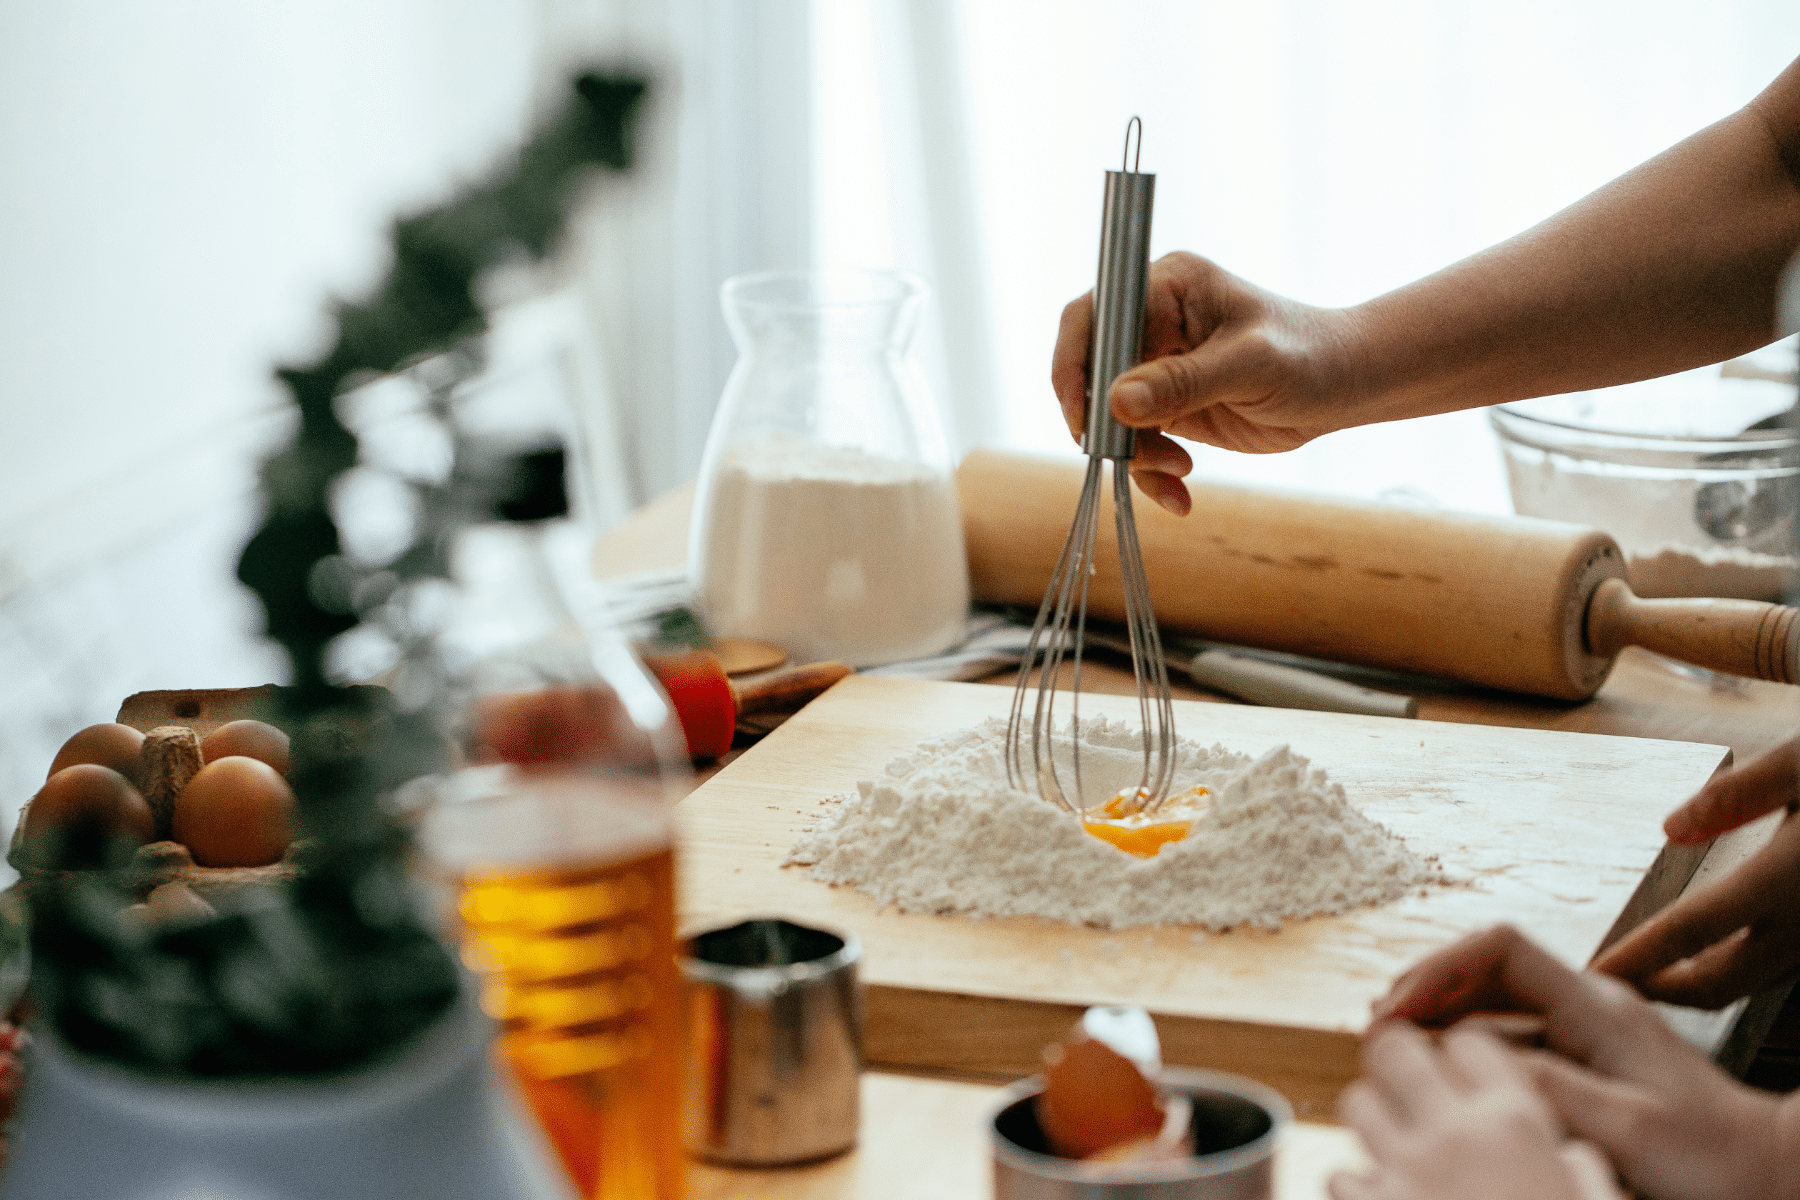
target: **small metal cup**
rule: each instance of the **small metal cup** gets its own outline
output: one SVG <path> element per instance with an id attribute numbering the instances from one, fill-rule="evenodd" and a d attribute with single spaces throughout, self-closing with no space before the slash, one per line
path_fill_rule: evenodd
<path id="1" fill-rule="evenodd" d="M 688 985 L 689 1048 L 683 1115 L 684 1145 L 696 1156 L 724 1164 L 769 1166 L 823 1159 L 853 1148 L 857 1138 L 862 1055 L 860 999 L 854 974 L 862 950 L 854 938 L 775 919 L 759 919 L 693 936 L 681 966 Z"/>
<path id="2" fill-rule="evenodd" d="M 1053 1156 L 1037 1121 L 1034 1101 L 1045 1082 L 1038 1076 L 1007 1088 L 989 1125 L 993 1160 L 995 1200 L 1269 1200 L 1273 1195 L 1275 1147 L 1282 1131 L 1292 1120 L 1291 1108 L 1279 1093 L 1253 1081 L 1223 1073 L 1167 1066 L 1160 1076 L 1165 1088 L 1186 1095 L 1192 1104 L 1196 1154 L 1180 1162 L 1147 1164 L 1136 1167 L 1091 1164 Z"/>

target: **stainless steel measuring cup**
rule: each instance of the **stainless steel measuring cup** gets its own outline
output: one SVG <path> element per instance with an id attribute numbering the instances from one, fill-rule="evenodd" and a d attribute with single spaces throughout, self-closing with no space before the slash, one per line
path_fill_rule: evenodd
<path id="1" fill-rule="evenodd" d="M 854 938 L 777 919 L 756 919 L 694 935 L 680 964 L 688 987 L 688 1052 L 683 1113 L 684 1142 L 691 1153 L 711 1161 L 739 1165 L 790 1164 L 829 1157 L 854 1147 L 857 1136 L 862 1055 L 860 998 L 854 972 L 862 950 Z"/>

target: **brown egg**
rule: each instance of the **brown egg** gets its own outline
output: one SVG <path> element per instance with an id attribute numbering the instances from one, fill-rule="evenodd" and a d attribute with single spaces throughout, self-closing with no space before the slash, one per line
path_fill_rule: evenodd
<path id="1" fill-rule="evenodd" d="M 113 723 L 93 725 L 83 729 L 66 741 L 55 757 L 47 774 L 47 778 L 70 766 L 78 764 L 98 764 L 109 768 L 135 781 L 145 734 L 129 726 Z"/>
<path id="2" fill-rule="evenodd" d="M 1156 1087 L 1145 1077 L 1136 1064 L 1107 1045 L 1078 1031 L 1071 1039 L 1046 1056 L 1045 1086 L 1036 1099 L 1036 1116 L 1055 1153 L 1067 1158 L 1088 1158 L 1118 1146 L 1158 1135 L 1164 1119 Z"/>
<path id="3" fill-rule="evenodd" d="M 172 839 L 187 846 L 196 864 L 209 867 L 245 867 L 266 865 L 280 860 L 293 838 L 295 795 L 281 775 L 265 761 L 234 754 L 208 763 L 190 780 L 175 800 L 171 829 Z"/>
<path id="4" fill-rule="evenodd" d="M 155 819 L 146 800 L 123 774 L 106 766 L 84 763 L 68 766 L 52 775 L 32 800 L 25 814 L 24 844 L 35 859 L 47 860 L 54 849 L 50 843 L 54 831 L 99 829 L 130 839 L 140 845 L 154 838 Z M 71 866 L 77 864 L 44 862 L 40 865 Z"/>
<path id="5" fill-rule="evenodd" d="M 203 739 L 200 744 L 203 760 L 208 763 L 230 756 L 245 756 L 264 762 L 285 777 L 290 768 L 290 738 L 285 732 L 264 722 L 245 719 L 224 724 Z"/>

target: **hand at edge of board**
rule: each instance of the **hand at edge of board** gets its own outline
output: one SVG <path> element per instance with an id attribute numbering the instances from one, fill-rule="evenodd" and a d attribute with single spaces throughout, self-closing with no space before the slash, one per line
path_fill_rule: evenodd
<path id="1" fill-rule="evenodd" d="M 1720 1200 L 1734 1196 L 1800 1196 L 1800 1095 L 1782 1098 L 1737 1083 L 1673 1032 L 1647 1000 L 1620 981 L 1592 970 L 1573 971 L 1511 927 L 1500 926 L 1473 935 L 1425 959 L 1400 977 L 1390 994 L 1376 1005 L 1377 1017 L 1441 1024 L 1484 1011 L 1530 1012 L 1543 1017 L 1546 1049 L 1517 1052 L 1519 1061 L 1569 1134 L 1598 1146 L 1630 1187 L 1661 1200 Z"/>
<path id="2" fill-rule="evenodd" d="M 1328 1185 L 1333 1200 L 1424 1200 L 1478 1196 L 1486 1200 L 1624 1200 L 1608 1162 L 1589 1142 L 1566 1139 L 1562 1121 L 1534 1088 L 1528 1067 L 1496 1037 L 1472 1025 L 1453 1030 L 1437 1045 L 1414 1026 L 1392 1021 L 1374 1029 L 1363 1047 L 1364 1076 L 1344 1091 L 1339 1103 L 1339 1117 L 1360 1135 L 1375 1165 L 1368 1172 L 1334 1174 Z"/>
<path id="3" fill-rule="evenodd" d="M 1722 878 L 1677 899 L 1596 957 L 1591 969 L 1625 980 L 1649 998 L 1693 1007 L 1718 1008 L 1800 973 L 1800 837 L 1800 737 L 1710 781 L 1664 821 L 1664 831 L 1676 845 L 1698 845 L 1783 807 L 1788 812 L 1767 844 Z M 1428 957 L 1399 977 L 1376 1007 L 1377 1015 L 1401 1017 L 1429 1025 L 1445 1025 L 1469 1013 L 1511 1011 L 1520 995 L 1515 982 L 1494 973 L 1494 956 L 1502 950 L 1492 930 Z"/>
<path id="4" fill-rule="evenodd" d="M 1768 843 L 1722 878 L 1671 903 L 1596 958 L 1592 968 L 1626 980 L 1650 998 L 1693 1007 L 1717 1008 L 1800 973 L 1800 815 L 1800 739 L 1791 740 L 1733 771 L 1718 776 L 1665 820 L 1664 830 L 1674 844 L 1697 845 L 1783 807 L 1788 812 Z"/>

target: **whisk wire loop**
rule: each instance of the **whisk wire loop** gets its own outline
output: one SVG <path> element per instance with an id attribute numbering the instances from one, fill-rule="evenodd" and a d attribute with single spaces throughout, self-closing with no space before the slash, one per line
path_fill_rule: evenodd
<path id="1" fill-rule="evenodd" d="M 1133 514 L 1129 474 L 1123 463 L 1116 463 L 1113 471 L 1115 518 L 1125 596 L 1127 625 L 1140 718 L 1140 728 L 1145 767 L 1132 803 L 1126 806 L 1130 811 L 1154 813 L 1168 796 L 1175 763 L 1173 703 L 1168 676 Z"/>
<path id="2" fill-rule="evenodd" d="M 1080 707 L 1080 683 L 1091 583 L 1095 574 L 1104 459 L 1090 459 L 1074 518 L 1033 625 L 1015 688 L 1009 716 L 1005 761 L 1011 786 L 1035 789 L 1040 796 L 1075 814 L 1091 805 L 1082 781 Z M 1174 712 L 1160 636 L 1147 586 L 1132 506 L 1129 475 L 1122 462 L 1113 464 L 1113 498 L 1129 643 L 1131 647 L 1144 767 L 1121 807 L 1125 813 L 1155 813 L 1169 794 L 1175 766 Z M 1058 717 L 1058 683 L 1064 662 L 1071 664 L 1068 716 L 1067 780 L 1056 747 L 1056 737 L 1065 727 Z M 1038 670 L 1035 686 L 1031 676 L 1034 663 Z M 1030 711 L 1029 737 L 1024 724 Z M 1029 742 L 1030 764 L 1024 760 Z"/>
<path id="3" fill-rule="evenodd" d="M 1079 812 L 1081 791 L 1078 737 L 1071 761 L 1074 801 L 1057 772 L 1052 740 L 1056 725 L 1056 684 L 1064 660 L 1071 660 L 1073 696 L 1070 727 L 1072 736 L 1079 730 L 1079 686 L 1090 581 L 1093 573 L 1099 510 L 1097 483 L 1101 460 L 1092 458 L 1069 536 L 1064 542 L 1034 623 L 1016 684 L 1009 719 L 1006 755 L 1009 783 L 1016 788 L 1035 787 L 1039 794 L 1072 812 Z M 1023 761 L 1025 710 L 1031 704 L 1030 771 Z M 1038 687 L 1032 704 L 1030 675 L 1034 665 L 1038 666 Z"/>

